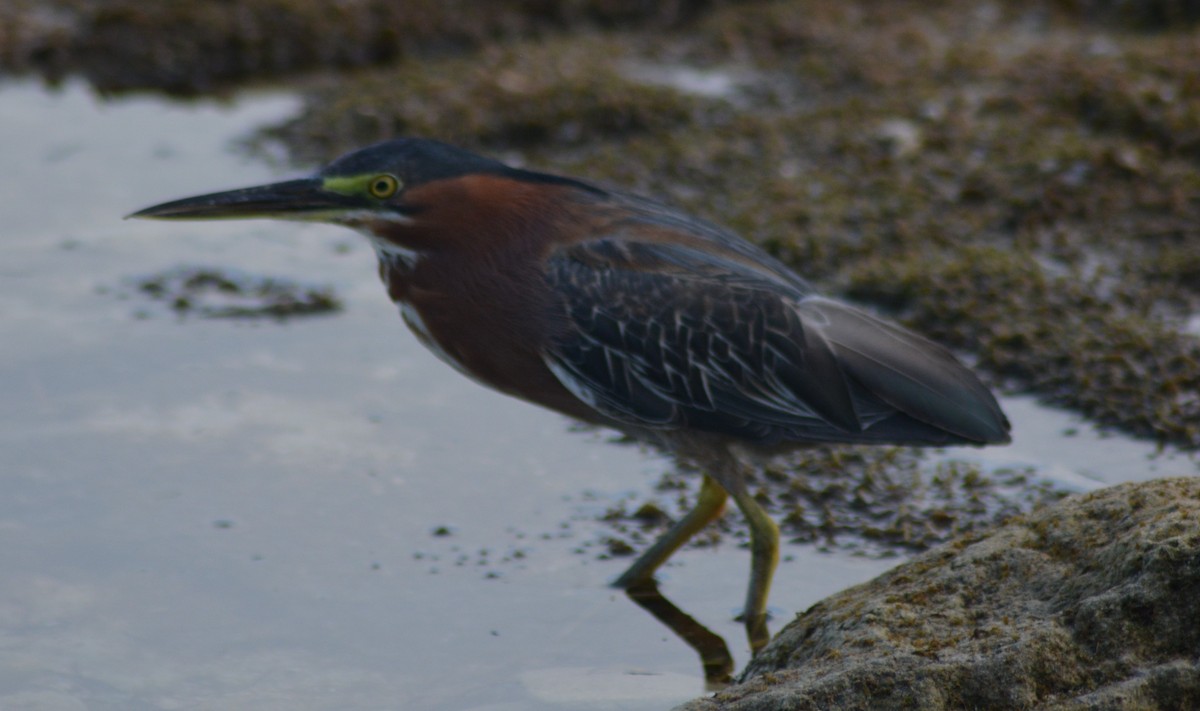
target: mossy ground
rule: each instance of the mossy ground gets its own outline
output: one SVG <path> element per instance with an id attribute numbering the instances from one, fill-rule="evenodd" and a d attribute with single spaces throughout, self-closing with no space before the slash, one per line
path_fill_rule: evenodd
<path id="1" fill-rule="evenodd" d="M 0 65 L 11 71 L 38 71 L 53 79 L 80 73 L 102 92 L 149 88 L 181 95 L 193 95 L 231 88 L 241 83 L 282 78 L 301 71 L 342 70 L 401 61 L 416 57 L 447 56 L 476 50 L 493 42 L 546 35 L 579 26 L 641 25 L 663 28 L 681 24 L 712 3 L 704 0 L 647 3 L 636 0 L 455 0 L 220 0 L 201 4 L 171 0 L 0 0 Z"/>
<path id="2" fill-rule="evenodd" d="M 1141 3 L 1024 1 L 676 2 L 655 8 L 617 0 L 385 3 L 366 0 L 338 4 L 269 0 L 203 4 L 68 0 L 36 4 L 10 0 L 0 7 L 0 61 L 13 68 L 84 72 L 105 90 L 149 85 L 185 93 L 299 70 L 371 67 L 307 80 L 303 113 L 264 136 L 283 140 L 299 162 L 321 161 L 358 145 L 403 133 L 442 138 L 541 169 L 572 174 L 656 195 L 730 227 L 766 247 L 829 291 L 870 305 L 977 359 L 979 370 L 997 386 L 1036 394 L 1108 426 L 1190 450 L 1200 448 L 1200 338 L 1183 327 L 1200 309 L 1200 169 L 1200 4 L 1183 0 Z M 815 472 L 832 463 L 823 451 L 790 463 L 794 471 Z M 764 497 L 782 502 L 785 492 L 766 477 Z M 903 456 L 884 450 L 860 456 L 886 463 Z"/>
<path id="3" fill-rule="evenodd" d="M 1200 447 L 1200 340 L 1180 329 L 1200 307 L 1200 173 L 1196 169 L 1200 116 L 1200 38 L 1190 27 L 1124 32 L 1077 14 L 1021 5 L 777 2 L 719 10 L 677 33 L 612 32 L 503 44 L 469 56 L 384 69 L 311 92 L 306 113 L 274 132 L 308 160 L 321 160 L 363 143 L 398 134 L 432 135 L 549 170 L 585 176 L 662 196 L 756 240 L 829 289 L 891 313 L 916 328 L 976 357 L 994 383 L 1078 410 L 1102 424 L 1190 449 Z M 958 479 L 896 451 L 857 451 L 843 458 L 819 449 L 788 461 L 791 476 L 763 479 L 762 496 L 792 538 L 871 551 L 920 548 L 1054 498 L 1054 492 L 1002 486 L 1009 474 L 990 475 L 960 463 Z M 615 508 L 611 553 L 627 553 L 660 532 L 680 505 L 661 501 Z M 727 87 L 725 92 L 689 91 L 689 79 Z M 680 482 L 668 473 L 659 488 L 670 492 Z"/>
<path id="4" fill-rule="evenodd" d="M 821 551 L 835 551 L 870 557 L 885 557 L 922 551 L 953 538 L 980 531 L 1063 498 L 1067 493 L 1040 479 L 1032 469 L 1000 469 L 986 472 L 975 464 L 950 459 L 934 462 L 913 449 L 868 447 L 819 447 L 793 453 L 763 468 L 754 484 L 757 500 L 779 524 L 783 541 L 814 546 Z M 603 540 L 603 550 L 610 557 L 630 556 L 646 548 L 692 505 L 696 472 L 676 470 L 663 474 L 656 486 L 657 497 L 649 501 L 635 497 L 611 507 L 604 516 L 613 533 Z M 693 546 L 713 545 L 728 535 L 739 545 L 749 545 L 748 531 L 741 519 L 725 517 L 694 539 Z"/>
<path id="5" fill-rule="evenodd" d="M 984 371 L 1009 388 L 1035 392 L 1106 424 L 1187 448 L 1200 447 L 1200 341 L 1181 327 L 1200 305 L 1200 72 L 1200 36 L 1189 26 L 1131 33 L 1041 5 L 946 2 L 932 4 L 771 2 L 717 10 L 674 34 L 633 30 L 504 43 L 467 56 L 400 64 L 314 89 L 303 115 L 274 131 L 306 159 L 323 159 L 363 143 L 398 134 L 430 134 L 544 169 L 580 175 L 663 196 L 760 242 L 830 290 L 873 304 L 949 345 L 977 354 Z M 686 69 L 726 82 L 723 94 L 699 93 L 665 79 Z"/>
<path id="6" fill-rule="evenodd" d="M 284 278 L 261 277 L 216 267 L 180 267 L 137 279 L 132 286 L 137 297 L 167 307 L 179 318 L 189 317 L 239 319 L 268 319 L 283 321 L 294 318 L 331 314 L 341 310 L 342 304 L 330 288 L 301 285 Z M 150 317 L 150 311 L 142 309 L 135 313 L 140 317 Z M 121 291 L 119 298 L 131 298 L 131 294 Z"/>

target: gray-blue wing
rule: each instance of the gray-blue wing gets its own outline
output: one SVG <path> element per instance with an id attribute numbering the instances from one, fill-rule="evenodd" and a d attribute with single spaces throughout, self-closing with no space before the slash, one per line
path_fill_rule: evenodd
<path id="1" fill-rule="evenodd" d="M 814 296 L 745 262 L 725 260 L 706 251 L 669 243 L 598 240 L 559 251 L 546 262 L 548 280 L 563 302 L 567 325 L 543 354 L 548 366 L 572 393 L 609 418 L 641 427 L 700 430 L 765 444 L 784 442 L 883 442 L 925 444 L 1006 442 L 1008 425 L 988 389 L 944 349 L 912 333 L 843 304 Z"/>

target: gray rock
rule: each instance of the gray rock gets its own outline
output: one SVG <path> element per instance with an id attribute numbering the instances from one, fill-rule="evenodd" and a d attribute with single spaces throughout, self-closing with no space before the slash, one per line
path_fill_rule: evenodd
<path id="1" fill-rule="evenodd" d="M 825 599 L 793 620 L 745 670 L 740 683 L 713 696 L 682 705 L 686 711 L 842 709 L 1200 709 L 1200 479 L 1170 479 L 1122 485 L 1069 498 L 985 534 L 958 539 L 917 557 L 878 578 Z"/>

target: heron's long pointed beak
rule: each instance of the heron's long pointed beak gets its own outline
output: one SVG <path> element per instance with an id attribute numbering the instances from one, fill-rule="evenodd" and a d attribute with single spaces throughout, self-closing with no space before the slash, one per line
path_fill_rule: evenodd
<path id="1" fill-rule="evenodd" d="M 362 206 L 362 201 L 353 197 L 324 189 L 324 181 L 319 178 L 305 178 L 265 185 L 190 197 L 151 206 L 130 214 L 127 218 L 189 219 L 231 219 L 262 218 L 318 220 L 332 212 L 341 212 Z"/>

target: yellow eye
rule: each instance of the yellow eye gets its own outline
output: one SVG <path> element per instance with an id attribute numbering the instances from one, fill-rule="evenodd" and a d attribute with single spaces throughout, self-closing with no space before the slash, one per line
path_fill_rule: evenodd
<path id="1" fill-rule="evenodd" d="M 383 174 L 372 179 L 368 188 L 371 195 L 376 198 L 381 199 L 386 199 L 392 197 L 398 190 L 400 186 L 399 180 L 394 176 L 387 174 Z"/>

